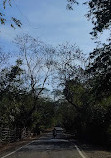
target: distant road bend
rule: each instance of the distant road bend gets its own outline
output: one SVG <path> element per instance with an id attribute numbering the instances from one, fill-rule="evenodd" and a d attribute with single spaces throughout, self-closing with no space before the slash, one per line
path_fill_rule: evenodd
<path id="1" fill-rule="evenodd" d="M 62 128 L 58 127 L 56 127 L 57 132 L 57 136 L 54 140 L 52 133 L 52 132 L 49 133 L 42 137 L 41 137 L 37 140 L 35 140 L 24 146 L 15 151 L 12 152 L 0 158 L 87 158 L 80 150 L 76 144 L 75 144 L 74 140 L 68 140 L 63 132 Z"/>

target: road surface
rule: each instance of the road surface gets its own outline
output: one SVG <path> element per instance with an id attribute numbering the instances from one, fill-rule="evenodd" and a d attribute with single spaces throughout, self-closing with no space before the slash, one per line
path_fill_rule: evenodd
<path id="1" fill-rule="evenodd" d="M 87 158 L 79 149 L 74 142 L 75 141 L 69 140 L 67 139 L 61 128 L 57 128 L 57 136 L 54 140 L 52 133 L 52 132 L 49 133 L 44 136 L 39 138 L 38 140 L 34 140 L 34 141 L 24 146 L 19 149 L 1 157 L 2 158 Z"/>

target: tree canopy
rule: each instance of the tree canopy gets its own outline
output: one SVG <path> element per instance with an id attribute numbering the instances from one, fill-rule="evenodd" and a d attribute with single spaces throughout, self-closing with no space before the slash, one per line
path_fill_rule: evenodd
<path id="1" fill-rule="evenodd" d="M 87 18 L 92 21 L 93 26 L 94 25 L 93 29 L 91 33 L 93 36 L 97 36 L 99 32 L 103 32 L 105 28 L 106 29 L 110 29 L 111 23 L 111 0 L 92 0 L 84 2 L 85 5 L 87 5 L 89 10 L 88 9 L 88 13 L 86 13 Z M 69 9 L 73 9 L 73 5 L 74 3 L 78 4 L 82 2 L 78 0 L 77 1 L 73 0 L 66 0 L 69 2 L 68 7 L 69 5 Z"/>

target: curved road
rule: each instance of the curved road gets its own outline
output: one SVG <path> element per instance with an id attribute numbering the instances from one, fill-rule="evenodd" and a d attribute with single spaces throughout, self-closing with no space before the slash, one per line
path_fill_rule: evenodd
<path id="1" fill-rule="evenodd" d="M 75 144 L 74 141 L 68 140 L 63 132 L 61 128 L 57 128 L 57 136 L 54 140 L 52 133 L 52 132 L 49 133 L 42 137 L 37 140 L 35 140 L 32 142 L 11 153 L 2 157 L 3 158 L 86 158 Z"/>

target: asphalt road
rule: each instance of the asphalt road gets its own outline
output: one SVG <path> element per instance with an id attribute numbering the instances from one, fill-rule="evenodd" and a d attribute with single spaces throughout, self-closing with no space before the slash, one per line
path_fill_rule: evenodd
<path id="1" fill-rule="evenodd" d="M 24 146 L 17 150 L 12 152 L 7 155 L 6 155 L 1 158 L 87 158 L 83 154 L 75 144 L 74 141 L 70 140 L 67 139 L 65 135 L 62 131 L 62 129 L 58 128 L 57 136 L 54 140 L 52 133 L 52 132 L 49 133 L 42 137 L 37 140 L 34 140 L 34 141 L 30 143 L 25 146 Z"/>

